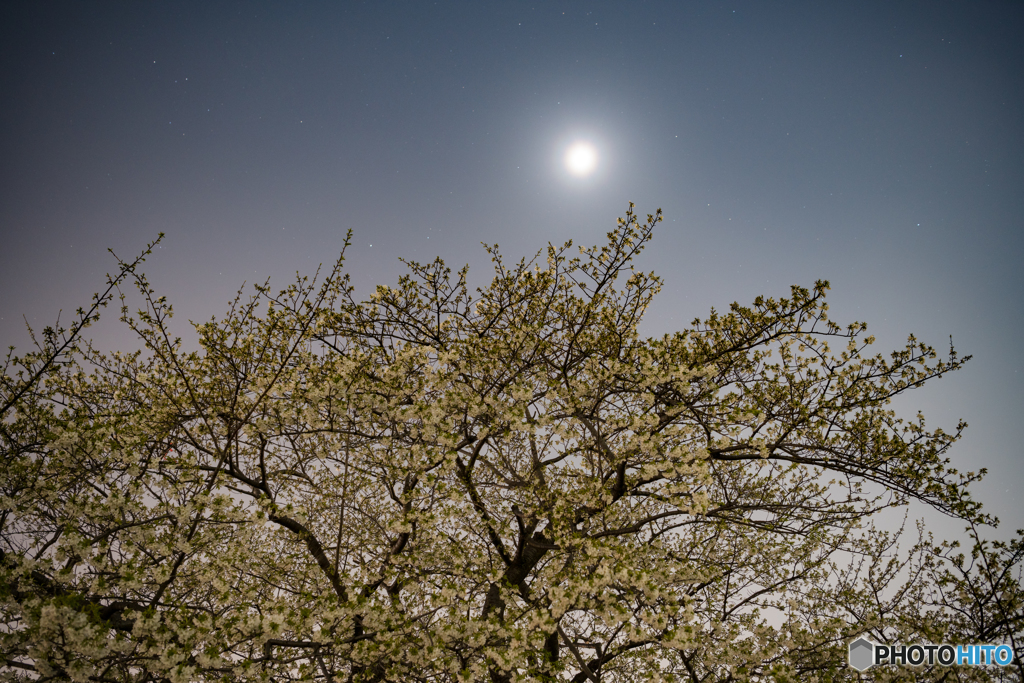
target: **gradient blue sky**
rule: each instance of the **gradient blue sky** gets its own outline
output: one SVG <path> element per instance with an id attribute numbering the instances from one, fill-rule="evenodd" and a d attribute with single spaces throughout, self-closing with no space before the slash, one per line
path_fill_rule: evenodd
<path id="1" fill-rule="evenodd" d="M 960 469 L 988 468 L 991 474 L 975 494 L 1004 521 L 1002 533 L 1024 525 L 1024 451 L 1018 431 L 1024 412 L 1020 367 L 1024 338 L 1021 258 L 1024 253 L 1024 4 L 1017 2 L 699 2 L 370 2 L 38 3 L 9 3 L 0 13 L 0 330 L 5 343 L 26 344 L 23 316 L 38 327 L 86 302 L 114 266 L 106 248 L 131 256 L 162 231 L 168 235 L 146 269 L 183 321 L 221 313 L 240 283 L 272 277 L 277 284 L 335 258 L 347 229 L 355 232 L 348 265 L 360 289 L 394 281 L 402 269 L 398 257 L 472 264 L 476 276 L 489 279 L 480 242 L 499 243 L 508 258 L 529 255 L 549 242 L 598 243 L 632 200 L 643 214 L 663 207 L 666 218 L 640 266 L 660 273 L 667 283 L 645 325 L 651 335 L 678 329 L 709 309 L 829 278 L 833 319 L 867 321 L 880 350 L 900 346 L 909 332 L 945 351 L 951 334 L 960 353 L 975 355 L 965 370 L 910 395 L 897 406 L 909 415 L 922 408 L 932 426 L 972 425 L 952 456 Z M 568 177 L 560 161 L 566 145 L 578 137 L 592 140 L 601 155 L 597 172 L 586 179 Z M 124 341 L 102 324 L 98 337 Z"/>

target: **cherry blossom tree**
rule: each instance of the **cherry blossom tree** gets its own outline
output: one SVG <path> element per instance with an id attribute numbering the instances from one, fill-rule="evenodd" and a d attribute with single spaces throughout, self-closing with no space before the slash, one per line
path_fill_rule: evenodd
<path id="1" fill-rule="evenodd" d="M 857 637 L 1021 643 L 1021 544 L 983 541 L 982 530 L 992 522 L 967 490 L 984 473 L 963 473 L 950 466 L 949 452 L 965 425 L 948 432 L 896 416 L 889 401 L 965 364 L 952 350 L 944 360 L 914 338 L 889 356 L 871 355 L 865 324 L 838 325 L 827 317 L 826 282 L 710 315 L 677 334 L 644 339 L 637 328 L 661 281 L 633 268 L 662 214 L 639 219 L 632 206 L 602 247 L 550 246 L 531 260 L 507 264 L 493 245 L 494 278 L 488 286 L 472 290 L 465 268 L 453 274 L 442 261 L 408 264 L 408 275 L 360 302 L 343 270 L 344 254 L 329 272 L 274 292 L 267 283 L 237 297 L 225 317 L 197 325 L 194 351 L 172 334 L 172 306 L 154 291 L 135 262 L 126 262 L 71 329 L 47 329 L 35 352 L 7 357 L 2 390 L 0 497 L 0 676 L 10 680 L 141 681 L 593 681 L 858 681 L 846 662 L 847 642 Z M 917 540 L 874 529 L 873 515 L 914 501 L 959 519 L 974 531 L 971 555 L 921 534 Z M 140 351 L 104 353 L 82 340 L 82 331 L 114 295 L 122 301 L 122 320 L 139 336 Z M 1022 680 L 1020 656 L 1008 668 L 956 670 L 957 680 Z M 950 669 L 878 669 L 879 680 L 949 680 Z M 135 284 L 143 304 L 132 313 L 122 288 Z"/>

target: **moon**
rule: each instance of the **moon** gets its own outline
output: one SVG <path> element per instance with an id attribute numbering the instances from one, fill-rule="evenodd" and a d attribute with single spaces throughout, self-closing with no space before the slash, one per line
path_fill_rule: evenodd
<path id="1" fill-rule="evenodd" d="M 564 162 L 567 169 L 573 175 L 581 177 L 586 176 L 593 172 L 597 165 L 598 158 L 597 151 L 591 143 L 584 141 L 577 141 L 570 145 L 565 154 L 564 158 Z"/>

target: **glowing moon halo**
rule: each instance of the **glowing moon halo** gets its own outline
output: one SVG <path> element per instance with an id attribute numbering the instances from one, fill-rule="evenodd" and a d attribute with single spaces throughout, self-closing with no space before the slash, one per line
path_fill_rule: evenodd
<path id="1" fill-rule="evenodd" d="M 581 141 L 572 144 L 565 153 L 564 162 L 566 167 L 571 174 L 578 176 L 584 176 L 588 175 L 596 168 L 597 162 L 597 153 L 594 147 L 588 142 Z"/>

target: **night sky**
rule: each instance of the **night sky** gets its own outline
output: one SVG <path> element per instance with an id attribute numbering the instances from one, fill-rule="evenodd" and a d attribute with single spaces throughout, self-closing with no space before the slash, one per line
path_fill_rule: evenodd
<path id="1" fill-rule="evenodd" d="M 830 279 L 830 315 L 839 323 L 866 320 L 881 352 L 900 346 L 911 332 L 945 353 L 951 335 L 959 353 L 975 355 L 966 369 L 907 396 L 895 406 L 908 417 L 923 409 L 930 425 L 952 429 L 961 416 L 972 425 L 953 453 L 954 465 L 966 471 L 987 466 L 990 477 L 974 492 L 1004 522 L 1000 536 L 1024 525 L 1024 448 L 1019 432 L 1024 412 L 1024 268 L 1024 2 L 827 3 L 479 2 L 9 3 L 0 12 L 0 326 L 4 343 L 25 347 L 24 319 L 39 328 L 86 303 L 116 265 L 106 249 L 130 258 L 161 231 L 167 236 L 145 265 L 152 283 L 173 302 L 180 324 L 222 313 L 240 284 L 270 278 L 277 286 L 336 258 L 349 228 L 355 233 L 347 264 L 360 291 L 395 282 L 406 259 L 470 263 L 478 283 L 490 281 L 481 242 L 499 243 L 507 259 L 531 255 L 549 242 L 599 243 L 632 200 L 643 215 L 661 206 L 666 218 L 639 264 L 666 279 L 643 330 L 651 335 L 679 329 L 710 310 Z M 597 153 L 593 173 L 574 177 L 563 163 L 568 146 L 582 139 Z M 92 336 L 124 346 L 111 309 Z"/>

